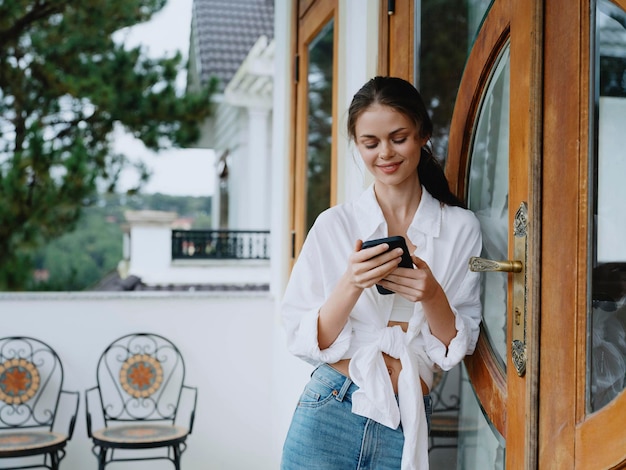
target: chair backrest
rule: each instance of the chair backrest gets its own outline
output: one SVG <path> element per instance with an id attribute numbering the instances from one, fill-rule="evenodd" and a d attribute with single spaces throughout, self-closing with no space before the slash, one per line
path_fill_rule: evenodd
<path id="1" fill-rule="evenodd" d="M 0 429 L 31 428 L 47 428 L 51 430 L 54 422 L 59 402 L 63 381 L 63 370 L 61 361 L 55 351 L 48 345 L 37 339 L 19 336 L 0 338 Z"/>
<path id="2" fill-rule="evenodd" d="M 433 414 L 437 414 L 458 415 L 460 407 L 461 389 L 460 391 L 461 377 L 460 365 L 456 367 L 448 371 L 444 371 L 438 370 L 435 374 L 433 386 L 430 392 L 432 401 Z"/>
<path id="3" fill-rule="evenodd" d="M 185 377 L 185 367 L 182 355 L 177 347 L 167 339 L 159 335 L 147 333 L 134 333 L 118 338 L 109 345 L 100 357 L 97 368 L 97 377 L 103 415 L 107 424 L 111 421 L 175 421 Z"/>

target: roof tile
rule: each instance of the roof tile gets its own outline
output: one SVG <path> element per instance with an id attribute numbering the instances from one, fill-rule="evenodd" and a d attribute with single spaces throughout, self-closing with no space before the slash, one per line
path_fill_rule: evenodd
<path id="1" fill-rule="evenodd" d="M 194 0 L 193 13 L 193 19 L 196 36 L 196 53 L 199 60 L 200 79 L 202 83 L 206 83 L 212 75 L 220 80 L 221 90 L 225 87 L 232 78 L 254 44 L 260 36 L 264 35 L 271 39 L 274 35 L 274 0 Z"/>

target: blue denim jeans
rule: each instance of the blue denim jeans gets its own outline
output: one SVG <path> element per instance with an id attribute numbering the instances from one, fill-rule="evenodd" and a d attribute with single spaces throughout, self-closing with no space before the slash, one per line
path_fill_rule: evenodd
<path id="1" fill-rule="evenodd" d="M 328 365 L 323 364 L 314 371 L 300 398 L 289 429 L 283 449 L 281 470 L 373 470 L 400 469 L 404 438 L 401 425 L 395 431 L 373 420 L 351 413 L 351 396 L 358 388 L 352 381 Z M 430 396 L 424 396 L 426 414 L 429 427 L 432 408 Z"/>

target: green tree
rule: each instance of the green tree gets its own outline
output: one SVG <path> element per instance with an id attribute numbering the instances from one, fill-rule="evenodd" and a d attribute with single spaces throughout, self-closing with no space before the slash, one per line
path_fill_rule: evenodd
<path id="1" fill-rule="evenodd" d="M 166 0 L 0 0 L 0 290 L 22 290 L 31 276 L 33 252 L 36 248 L 74 228 L 83 207 L 94 201 L 97 190 L 102 184 L 114 191 L 118 174 L 127 164 L 127 156 L 114 153 L 111 133 L 118 124 L 139 139 L 149 148 L 156 151 L 169 147 L 183 147 L 197 140 L 199 133 L 198 125 L 210 112 L 209 101 L 215 87 L 215 80 L 196 94 L 184 94 L 176 88 L 176 80 L 184 65 L 180 54 L 159 59 L 149 58 L 141 47 L 129 48 L 113 39 L 113 32 L 147 20 L 164 6 Z"/>
<path id="2" fill-rule="evenodd" d="M 78 223 L 76 229 L 57 238 L 38 251 L 34 258 L 36 268 L 43 270 L 48 273 L 48 279 L 38 283 L 30 281 L 34 284 L 26 286 L 33 290 L 62 291 L 83 290 L 93 285 L 99 281 L 108 273 L 115 269 L 122 258 L 123 233 L 119 223 L 114 217 L 106 217 L 109 212 L 105 208 L 89 207 L 84 210 Z"/>

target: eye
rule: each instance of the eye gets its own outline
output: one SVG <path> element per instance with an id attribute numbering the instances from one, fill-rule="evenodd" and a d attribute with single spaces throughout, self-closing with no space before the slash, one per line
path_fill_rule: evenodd
<path id="1" fill-rule="evenodd" d="M 402 137 L 402 138 L 393 139 L 393 143 L 396 144 L 401 144 L 405 142 L 406 141 L 406 137 Z"/>
<path id="2" fill-rule="evenodd" d="M 365 147 L 367 149 L 373 149 L 378 146 L 378 141 L 368 140 L 364 141 L 361 141 L 361 145 Z"/>

